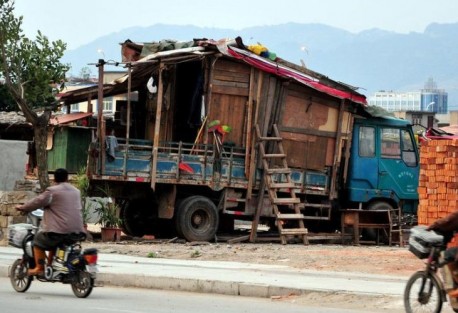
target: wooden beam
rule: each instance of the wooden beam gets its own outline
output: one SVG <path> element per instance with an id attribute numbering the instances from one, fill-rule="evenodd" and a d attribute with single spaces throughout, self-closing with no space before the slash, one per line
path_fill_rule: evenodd
<path id="1" fill-rule="evenodd" d="M 157 101 L 156 115 L 155 124 L 155 128 L 153 141 L 152 158 L 151 187 L 154 191 L 155 188 L 156 180 L 157 162 L 158 152 L 160 133 L 160 128 L 161 116 L 163 100 L 163 89 L 162 72 L 165 67 L 163 63 L 160 63 L 159 66 L 158 90 Z"/>
<path id="2" fill-rule="evenodd" d="M 342 134 L 342 128 L 344 113 L 345 103 L 345 99 L 342 99 L 338 118 L 338 124 L 336 138 L 335 142 L 334 157 L 332 168 L 332 174 L 330 190 L 329 199 L 333 199 L 337 197 L 336 183 L 337 175 L 337 169 L 340 163 L 339 156 L 341 153 L 341 148 L 342 142 L 341 144 Z"/>
<path id="3" fill-rule="evenodd" d="M 248 182 L 246 198 L 251 199 L 252 194 L 252 190 L 254 182 L 256 166 L 256 139 L 257 141 L 256 135 L 252 132 L 250 136 L 251 143 L 249 157 L 249 162 L 248 167 L 245 168 L 245 173 L 248 177 Z M 261 94 L 263 82 L 264 74 L 262 71 L 259 71 L 257 86 L 257 92 L 255 106 L 255 111 L 253 120 L 252 124 L 252 128 L 257 124 L 259 124 L 259 110 L 261 103 Z M 248 156 L 247 158 L 244 160 L 248 160 Z M 248 152 L 248 146 L 247 149 Z M 248 200 L 247 203 L 248 206 Z"/>

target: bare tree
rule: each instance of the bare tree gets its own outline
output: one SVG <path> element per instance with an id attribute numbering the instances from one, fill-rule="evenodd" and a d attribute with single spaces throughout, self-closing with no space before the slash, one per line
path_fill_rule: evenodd
<path id="1" fill-rule="evenodd" d="M 14 0 L 0 0 L 0 72 L 7 88 L 28 122 L 32 124 L 34 131 L 34 137 L 37 160 L 38 176 L 41 188 L 46 188 L 49 184 L 47 164 L 47 153 L 46 149 L 48 125 L 52 113 L 57 107 L 56 95 L 65 81 L 65 74 L 69 67 L 59 62 L 66 48 L 66 44 L 60 40 L 50 42 L 39 30 L 35 40 L 28 39 L 22 32 L 21 28 L 23 17 L 15 17 L 14 12 Z"/>

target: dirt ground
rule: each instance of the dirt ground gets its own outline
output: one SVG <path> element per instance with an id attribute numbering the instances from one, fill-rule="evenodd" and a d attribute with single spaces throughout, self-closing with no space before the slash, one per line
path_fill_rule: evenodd
<path id="1" fill-rule="evenodd" d="M 330 241 L 317 242 L 311 241 L 309 245 L 303 245 L 302 243 L 283 245 L 276 241 L 259 243 L 230 243 L 222 241 L 217 243 L 191 243 L 178 239 L 173 240 L 165 239 L 146 238 L 135 240 L 122 236 L 121 241 L 110 243 L 101 243 L 99 235 L 97 225 L 91 225 L 88 230 L 94 235 L 93 240 L 85 243 L 89 246 L 98 248 L 100 253 L 116 253 L 155 258 L 178 259 L 194 259 L 214 261 L 230 261 L 265 264 L 280 264 L 296 268 L 329 271 L 368 273 L 408 277 L 415 271 L 423 267 L 423 262 L 415 257 L 406 247 L 377 245 L 373 244 L 364 244 L 357 246 L 350 244 L 334 244 Z"/>
<path id="2" fill-rule="evenodd" d="M 308 245 L 294 244 L 283 245 L 278 242 L 248 243 L 229 243 L 225 242 L 213 243 L 187 243 L 181 240 L 160 239 L 146 238 L 133 240 L 128 237 L 122 237 L 120 242 L 106 243 L 101 242 L 97 229 L 89 229 L 94 236 L 92 241 L 85 242 L 85 246 L 98 248 L 100 253 L 117 253 L 152 258 L 179 259 L 194 259 L 214 261 L 230 261 L 251 263 L 284 265 L 296 268 L 329 271 L 366 273 L 395 276 L 407 278 L 416 271 L 423 268 L 423 262 L 415 257 L 406 247 L 365 244 L 357 246 L 351 244 L 321 243 L 312 242 Z M 309 306 L 320 306 L 355 310 L 357 311 L 378 313 L 385 312 L 396 313 L 404 312 L 402 294 L 397 297 L 389 296 L 365 296 L 341 293 L 324 296 L 322 293 L 311 293 L 303 296 L 292 295 L 270 299 L 274 301 L 285 301 L 303 304 Z M 444 304 L 443 313 L 452 312 L 448 304 Z"/>
<path id="3" fill-rule="evenodd" d="M 231 261 L 252 263 L 284 265 L 296 268 L 329 271 L 368 273 L 386 275 L 400 276 L 408 278 L 413 272 L 423 268 L 423 262 L 415 257 L 406 247 L 392 246 L 377 246 L 373 244 L 364 244 L 360 246 L 311 242 L 309 245 L 297 244 L 282 245 L 278 242 L 253 243 L 188 243 L 179 240 L 171 243 L 166 239 L 149 239 L 131 240 L 127 237 L 122 237 L 120 242 L 112 243 L 101 243 L 96 230 L 93 241 L 86 241 L 85 246 L 98 248 L 100 253 L 116 253 L 153 258 L 178 259 L 194 259 L 216 261 Z M 286 301 L 311 306 L 320 306 L 349 309 L 364 312 L 404 312 L 402 298 L 402 294 L 398 297 L 386 296 L 366 297 L 343 293 L 324 296 L 320 293 L 311 293 L 306 295 L 298 296 L 294 295 L 276 298 L 272 298 L 272 301 Z M 446 304 L 443 313 L 449 312 Z"/>
<path id="4" fill-rule="evenodd" d="M 282 245 L 278 243 L 239 243 L 233 244 L 223 243 L 176 243 L 156 242 L 147 240 L 143 241 L 136 241 L 129 240 L 116 243 L 102 243 L 98 241 L 87 243 L 87 245 L 98 248 L 100 253 L 116 253 L 155 258 L 178 259 L 194 259 L 216 261 L 230 261 L 265 264 L 278 264 L 290 266 L 295 268 L 345 272 L 357 272 L 399 276 L 409 276 L 415 271 L 423 267 L 423 263 L 412 254 L 404 247 L 395 247 L 368 245 L 357 246 L 329 244 L 311 244 L 306 246 L 301 244 L 294 244 Z"/>

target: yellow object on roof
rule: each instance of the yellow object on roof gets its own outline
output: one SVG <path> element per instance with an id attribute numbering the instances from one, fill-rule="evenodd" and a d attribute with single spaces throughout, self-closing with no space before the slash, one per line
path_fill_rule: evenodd
<path id="1" fill-rule="evenodd" d="M 266 47 L 258 43 L 257 45 L 250 45 L 247 47 L 248 49 L 249 50 L 257 55 L 261 55 L 262 52 L 266 52 L 269 50 Z"/>

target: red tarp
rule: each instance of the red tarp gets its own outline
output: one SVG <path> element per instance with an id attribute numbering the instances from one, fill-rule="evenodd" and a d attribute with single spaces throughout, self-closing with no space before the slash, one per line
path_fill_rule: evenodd
<path id="1" fill-rule="evenodd" d="M 283 66 L 264 58 L 260 57 L 255 54 L 228 45 L 227 50 L 221 52 L 226 52 L 231 56 L 237 59 L 239 59 L 263 71 L 283 77 L 291 78 L 305 85 L 324 93 L 342 99 L 348 99 L 363 105 L 367 105 L 366 97 L 362 95 L 358 95 L 327 86 L 318 82 L 318 80 L 300 72 Z"/>

